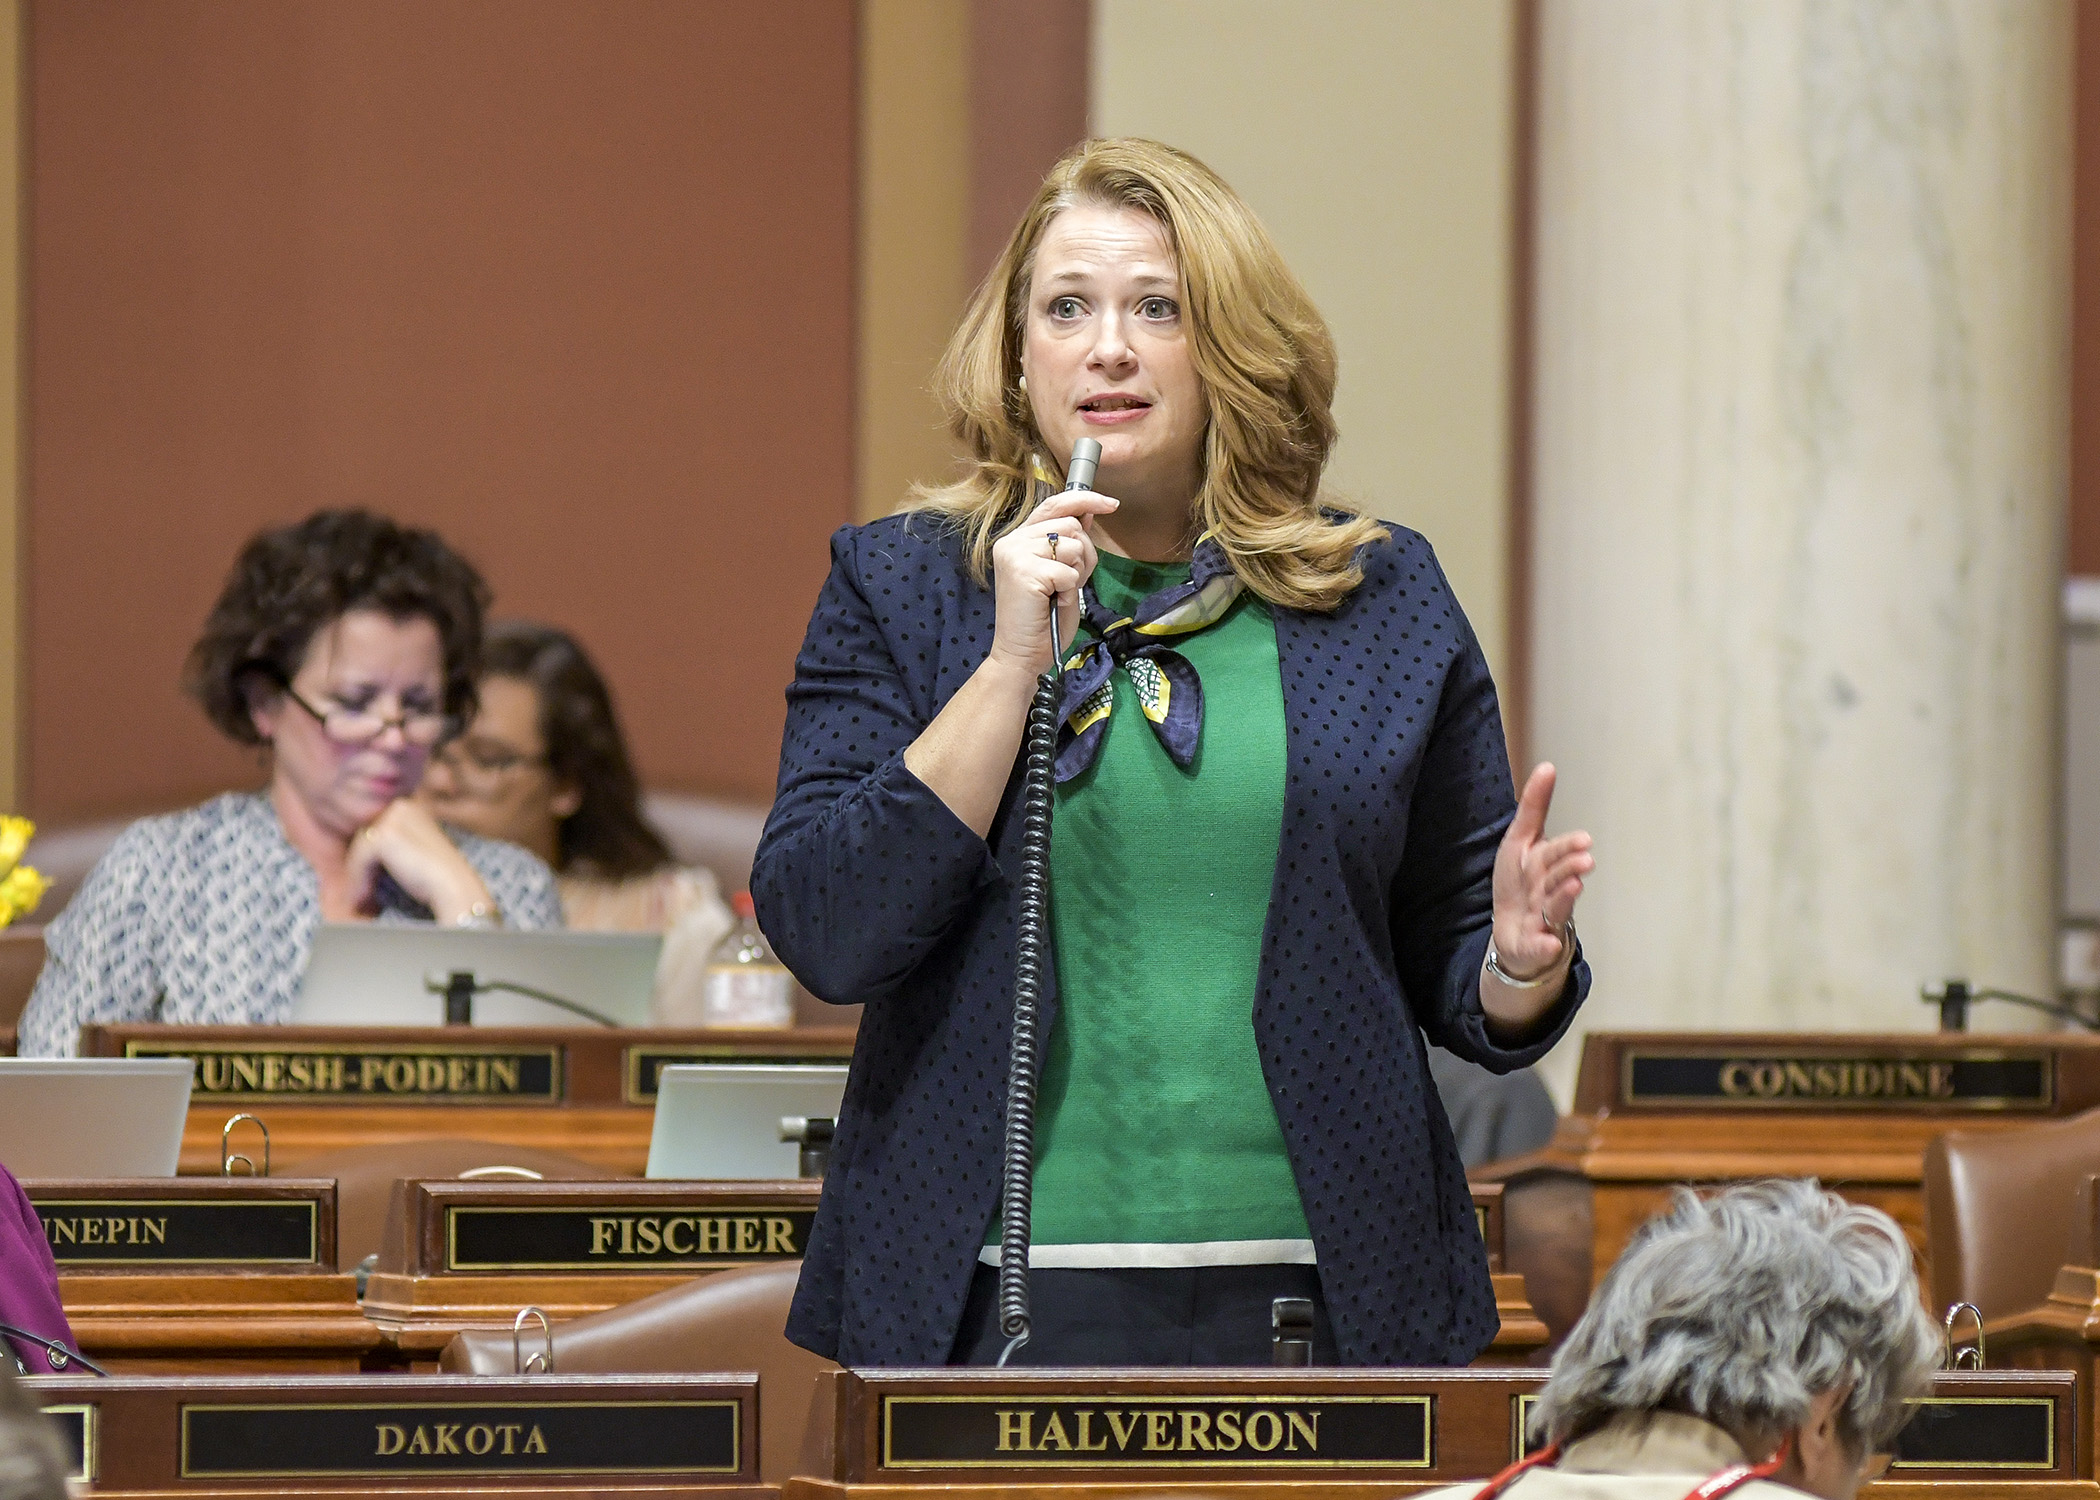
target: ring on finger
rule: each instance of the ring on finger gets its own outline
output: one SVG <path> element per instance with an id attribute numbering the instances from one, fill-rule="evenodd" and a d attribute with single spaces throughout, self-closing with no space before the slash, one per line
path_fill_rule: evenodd
<path id="1" fill-rule="evenodd" d="M 1060 533 L 1054 530 L 1047 533 L 1048 555 L 1052 560 L 1057 560 L 1059 553 L 1059 545 L 1062 539 Z"/>

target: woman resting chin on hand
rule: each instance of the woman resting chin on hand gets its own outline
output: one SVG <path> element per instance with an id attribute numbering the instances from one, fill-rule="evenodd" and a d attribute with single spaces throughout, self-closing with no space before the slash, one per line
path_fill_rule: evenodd
<path id="1" fill-rule="evenodd" d="M 307 964 L 315 923 L 386 920 L 532 928 L 561 926 L 559 901 L 549 869 L 522 848 L 447 831 L 411 799 L 435 748 L 472 709 L 486 589 L 471 567 L 437 537 L 363 512 L 326 512 L 252 540 L 242 553 L 188 662 L 187 683 L 219 730 L 265 750 L 267 786 L 131 825 L 46 933 L 47 963 L 19 1025 L 19 1050 L 26 1056 L 72 1053 L 82 1024 L 137 1021 L 233 1025 L 284 1022 Z"/>

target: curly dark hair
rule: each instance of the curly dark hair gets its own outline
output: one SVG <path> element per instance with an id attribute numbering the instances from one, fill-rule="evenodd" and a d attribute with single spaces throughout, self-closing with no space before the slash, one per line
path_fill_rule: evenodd
<path id="1" fill-rule="evenodd" d="M 608 687 L 592 660 L 574 638 L 556 627 L 526 622 L 500 622 L 490 626 L 482 651 L 482 677 L 510 676 L 528 682 L 538 691 L 540 728 L 552 777 L 579 790 L 579 806 L 559 824 L 556 868 L 565 872 L 576 869 L 607 880 L 650 873 L 673 861 L 667 843 L 642 815 L 640 785 L 625 743 Z"/>
<path id="2" fill-rule="evenodd" d="M 296 675 L 316 634 L 353 609 L 379 610 L 397 620 L 428 619 L 438 630 L 444 658 L 444 713 L 462 723 L 475 711 L 483 619 L 491 594 L 477 571 L 433 531 L 410 528 L 362 509 L 323 510 L 298 523 L 258 533 L 243 547 L 185 665 L 182 681 L 218 729 L 241 744 L 262 742 L 251 716 L 252 694 L 263 686 L 282 687 Z"/>

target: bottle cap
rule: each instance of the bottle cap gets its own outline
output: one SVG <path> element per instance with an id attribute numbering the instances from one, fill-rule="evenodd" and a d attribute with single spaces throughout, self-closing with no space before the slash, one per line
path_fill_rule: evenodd
<path id="1" fill-rule="evenodd" d="M 732 907 L 736 916 L 743 919 L 755 919 L 755 908 L 752 896 L 748 891 L 736 892 L 732 898 Z"/>

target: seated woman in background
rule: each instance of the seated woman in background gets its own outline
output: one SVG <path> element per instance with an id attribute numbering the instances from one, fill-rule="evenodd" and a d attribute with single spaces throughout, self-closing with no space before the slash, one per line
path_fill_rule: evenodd
<path id="1" fill-rule="evenodd" d="M 435 747 L 472 712 L 486 588 L 471 566 L 435 536 L 361 511 L 331 511 L 254 537 L 243 550 L 186 664 L 185 683 L 216 727 L 237 742 L 264 748 L 270 777 L 264 791 L 223 795 L 185 812 L 140 820 L 124 832 L 46 934 L 47 961 L 18 1026 L 23 1056 L 70 1054 L 83 1023 L 133 1021 L 252 1025 L 285 1021 L 306 966 L 316 922 L 412 919 L 469 926 L 559 927 L 562 914 L 550 871 L 522 848 L 446 832 L 412 796 Z"/>
<path id="2" fill-rule="evenodd" d="M 665 933 L 653 1008 L 660 1023 L 699 1025 L 708 958 L 734 925 L 711 870 L 676 866 L 664 840 L 642 815 L 640 790 L 605 681 L 575 639 L 550 626 L 509 621 L 492 626 L 483 645 L 478 713 L 463 735 L 440 751 L 419 795 L 446 823 L 528 848 L 556 870 L 566 922 L 573 929 Z"/>

